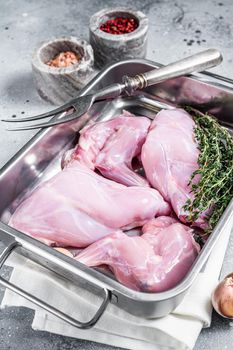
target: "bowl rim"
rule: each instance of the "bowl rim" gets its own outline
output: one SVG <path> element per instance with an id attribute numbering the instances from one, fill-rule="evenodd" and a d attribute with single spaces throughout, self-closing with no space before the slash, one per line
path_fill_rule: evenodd
<path id="1" fill-rule="evenodd" d="M 91 16 L 90 21 L 89 27 L 91 32 L 96 36 L 104 40 L 116 42 L 122 41 L 124 42 L 129 40 L 136 39 L 147 33 L 148 27 L 148 23 L 149 21 L 147 16 L 143 12 L 129 8 L 125 7 L 116 7 L 114 8 L 105 8 L 97 12 Z M 137 28 L 133 31 L 129 33 L 121 34 L 113 34 L 105 32 L 100 29 L 100 24 L 103 23 L 102 20 L 105 17 L 113 17 L 114 14 L 121 14 L 119 13 L 130 15 L 136 19 L 138 23 Z"/>
<path id="2" fill-rule="evenodd" d="M 94 65 L 94 60 L 93 56 L 94 56 L 92 47 L 89 42 L 83 39 L 72 36 L 66 36 L 60 37 L 42 42 L 38 48 L 34 52 L 32 59 L 32 66 L 43 73 L 47 73 L 55 75 L 63 75 L 70 74 L 74 72 L 82 71 L 86 71 L 86 70 Z M 62 42 L 68 42 L 74 45 L 82 47 L 84 53 L 80 61 L 76 63 L 66 67 L 54 67 L 50 66 L 44 62 L 41 58 L 41 54 L 43 50 L 52 45 L 60 44 Z"/>

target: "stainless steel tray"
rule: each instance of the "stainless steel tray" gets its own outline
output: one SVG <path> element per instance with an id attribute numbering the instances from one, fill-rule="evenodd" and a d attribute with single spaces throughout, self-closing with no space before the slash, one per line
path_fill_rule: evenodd
<path id="1" fill-rule="evenodd" d="M 203 248 L 188 274 L 178 286 L 163 293 L 144 293 L 134 291 L 124 286 L 109 276 L 97 270 L 89 268 L 34 239 L 8 226 L 7 223 L 10 215 L 28 191 L 53 175 L 59 170 L 61 156 L 65 149 L 70 148 L 77 140 L 77 131 L 91 118 L 102 120 L 106 120 L 113 117 L 126 109 L 138 115 L 145 115 L 151 118 L 155 117 L 155 112 L 163 108 L 172 108 L 177 104 L 187 104 L 212 113 L 218 118 L 220 122 L 232 132 L 233 126 L 233 81 L 207 72 L 196 76 L 184 77 L 171 80 L 147 89 L 143 95 L 119 98 L 113 101 L 96 103 L 87 115 L 82 117 L 79 121 L 73 122 L 41 131 L 34 137 L 0 170 L 0 190 L 1 196 L 0 207 L 1 223 L 0 221 L 1 239 L 6 247 L 0 257 L 0 267 L 2 267 L 6 260 L 13 251 L 37 263 L 90 292 L 99 296 L 100 302 L 96 312 L 92 319 L 88 321 L 79 321 L 21 289 L 0 277 L 0 283 L 73 325 L 79 328 L 88 328 L 94 325 L 103 313 L 108 303 L 112 303 L 133 314 L 148 318 L 164 316 L 171 312 L 180 302 L 198 274 L 202 270 L 211 251 L 224 230 L 233 223 L 233 202 L 231 202 Z M 139 72 L 143 72 L 161 65 L 145 60 L 138 60 L 134 59 L 113 64 L 97 75 L 86 87 L 82 92 L 83 95 L 114 82 L 119 82 L 124 74 L 134 75 Z"/>

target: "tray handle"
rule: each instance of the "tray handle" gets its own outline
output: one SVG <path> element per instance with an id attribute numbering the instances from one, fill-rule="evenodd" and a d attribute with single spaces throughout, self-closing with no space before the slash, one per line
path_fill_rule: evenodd
<path id="1" fill-rule="evenodd" d="M 94 326 L 103 314 L 107 306 L 111 299 L 111 293 L 107 288 L 102 288 L 104 293 L 104 297 L 103 301 L 98 309 L 94 315 L 90 320 L 86 322 L 82 322 L 73 318 L 42 300 L 31 294 L 25 291 L 19 287 L 6 280 L 0 275 L 0 284 L 5 287 L 18 294 L 31 302 L 47 311 L 73 326 L 80 329 L 88 329 Z M 20 242 L 13 241 L 6 247 L 0 255 L 0 269 L 2 268 L 5 262 L 10 255 L 16 248 L 21 246 Z"/>

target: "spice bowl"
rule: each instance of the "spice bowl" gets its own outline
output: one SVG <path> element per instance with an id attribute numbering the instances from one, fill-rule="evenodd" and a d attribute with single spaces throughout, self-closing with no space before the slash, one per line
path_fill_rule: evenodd
<path id="1" fill-rule="evenodd" d="M 33 78 L 39 95 L 44 99 L 57 105 L 68 101 L 68 100 L 77 96 L 79 90 L 83 88 L 96 73 L 93 68 L 94 60 L 93 50 L 90 44 L 84 40 L 79 39 L 75 37 L 68 37 L 66 38 L 60 38 L 43 43 L 35 52 L 32 59 L 32 66 Z"/>
<path id="2" fill-rule="evenodd" d="M 121 60 L 132 58 L 144 58 L 146 55 L 147 44 L 148 22 L 147 16 L 140 11 L 131 10 L 124 7 L 119 7 L 111 9 L 104 9 L 94 14 L 90 19 L 90 24 L 89 28 L 90 36 L 90 43 L 93 47 L 95 60 L 95 64 L 98 68 L 102 68 L 106 64 Z"/>

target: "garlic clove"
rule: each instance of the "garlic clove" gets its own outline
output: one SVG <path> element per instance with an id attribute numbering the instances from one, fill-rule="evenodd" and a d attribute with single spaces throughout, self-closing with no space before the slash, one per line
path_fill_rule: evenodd
<path id="1" fill-rule="evenodd" d="M 212 294 L 212 304 L 217 313 L 221 315 L 222 317 L 229 318 L 233 319 L 233 273 L 231 273 L 225 277 L 217 286 Z"/>

